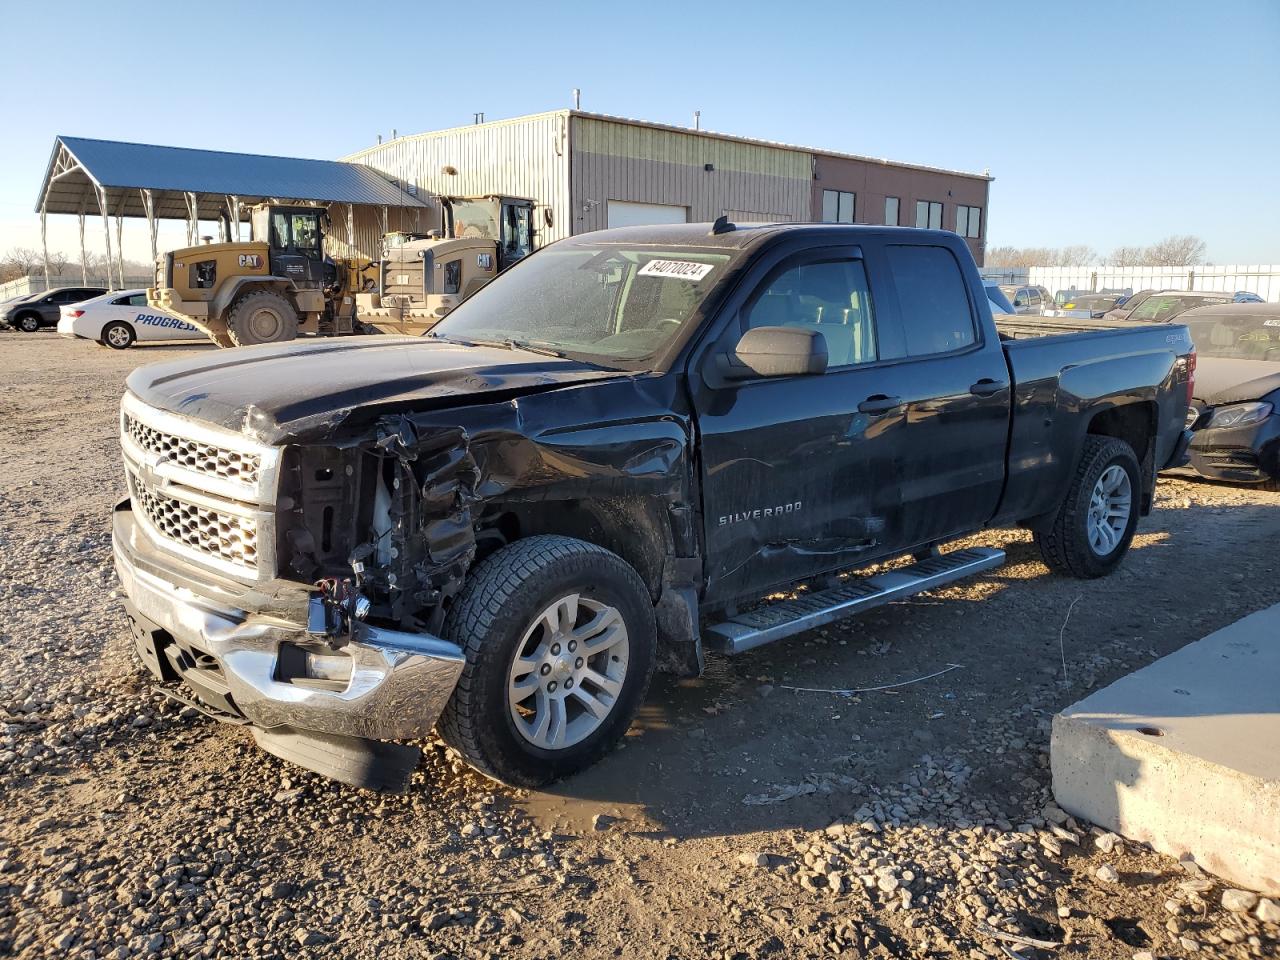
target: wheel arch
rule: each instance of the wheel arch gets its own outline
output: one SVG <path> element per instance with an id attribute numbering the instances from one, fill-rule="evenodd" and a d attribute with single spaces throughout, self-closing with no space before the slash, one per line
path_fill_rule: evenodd
<path id="1" fill-rule="evenodd" d="M 615 497 L 611 498 L 573 499 L 561 501 L 556 509 L 550 511 L 545 503 L 507 503 L 482 521 L 477 532 L 477 541 L 501 545 L 537 535 L 562 535 L 591 543 L 618 555 L 640 575 L 652 600 L 656 601 L 661 591 L 665 562 L 672 550 L 672 536 L 662 503 L 653 497 Z"/>
<path id="2" fill-rule="evenodd" d="M 1086 430 L 1086 435 L 1113 437 L 1129 444 L 1139 462 L 1141 479 L 1141 492 L 1140 513 L 1143 517 L 1150 513 L 1153 500 L 1155 479 L 1154 458 L 1154 448 L 1158 410 L 1154 401 L 1146 400 L 1137 401 L 1110 406 L 1097 412 L 1090 418 Z"/>
<path id="3" fill-rule="evenodd" d="M 266 291 L 280 293 L 297 312 L 296 299 L 294 295 L 295 287 L 292 281 L 280 277 L 241 276 L 230 279 L 219 288 L 210 302 L 209 315 L 210 319 L 216 317 L 224 319 L 231 307 L 241 296 L 258 291 Z"/>

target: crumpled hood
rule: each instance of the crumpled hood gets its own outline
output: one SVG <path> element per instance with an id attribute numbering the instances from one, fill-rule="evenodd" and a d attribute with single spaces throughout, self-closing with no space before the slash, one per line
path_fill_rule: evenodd
<path id="1" fill-rule="evenodd" d="M 1230 403 L 1258 400 L 1270 393 L 1280 389 L 1280 362 L 1199 356 L 1197 360 L 1194 398 L 1209 406 Z"/>
<path id="2" fill-rule="evenodd" d="M 146 404 L 253 436 L 264 442 L 274 444 L 331 436 L 355 409 L 369 417 L 391 409 L 424 409 L 472 403 L 477 396 L 489 401 L 583 382 L 632 375 L 575 361 L 496 347 L 469 346 L 427 338 L 364 336 L 218 350 L 197 358 L 145 366 L 132 372 L 126 387 Z"/>

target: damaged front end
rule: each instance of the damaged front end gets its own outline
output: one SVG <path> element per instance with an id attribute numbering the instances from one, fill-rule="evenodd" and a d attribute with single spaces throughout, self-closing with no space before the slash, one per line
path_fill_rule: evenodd
<path id="1" fill-rule="evenodd" d="M 447 611 L 477 560 L 523 537 L 550 532 L 589 540 L 616 552 L 636 569 L 652 594 L 664 662 L 682 674 L 701 671 L 696 604 L 701 570 L 690 480 L 688 422 L 673 414 L 669 386 L 626 378 L 575 387 L 546 382 L 507 394 L 399 411 L 345 408 L 305 433 L 270 437 L 247 416 L 241 432 L 156 408 L 128 395 L 122 413 L 122 442 L 130 495 L 115 511 L 115 556 L 138 653 L 156 677 L 186 685 L 177 698 L 220 720 L 248 725 L 265 750 L 358 787 L 403 789 L 420 752 L 391 742 L 425 739 L 448 702 L 465 662 L 461 648 L 444 634 Z"/>
<path id="2" fill-rule="evenodd" d="M 138 654 L 157 679 L 182 682 L 194 697 L 168 689 L 171 695 L 221 721 L 248 724 L 265 750 L 357 786 L 402 789 L 418 759 L 418 749 L 380 742 L 421 739 L 430 732 L 453 691 L 464 662 L 460 648 L 436 635 L 441 599 L 457 586 L 476 548 L 468 516 L 475 475 L 463 437 L 443 438 L 405 450 L 401 438 L 380 431 L 366 444 L 264 448 L 246 437 L 156 410 L 127 397 L 122 412 L 122 446 L 131 497 L 116 507 L 113 528 L 115 561 Z"/>

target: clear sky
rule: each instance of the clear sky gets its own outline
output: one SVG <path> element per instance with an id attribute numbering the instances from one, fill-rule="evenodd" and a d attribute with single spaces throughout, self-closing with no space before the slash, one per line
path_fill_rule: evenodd
<path id="1" fill-rule="evenodd" d="M 706 129 L 993 175 L 988 246 L 1088 244 L 1100 252 L 1177 233 L 1199 234 L 1215 263 L 1280 263 L 1280 0 L 1059 2 L 776 2 L 700 0 L 635 2 L 297 3 L 2 2 L 11 63 L 0 93 L 0 249 L 40 244 L 35 199 L 56 134 L 332 159 L 374 143 L 377 134 L 411 133 L 469 123 L 475 110 L 493 119 L 571 106 L 571 89 L 581 87 L 584 110 L 687 125 L 698 108 Z M 51 246 L 78 253 L 74 217 L 52 217 Z M 126 222 L 126 255 L 147 259 L 145 226 Z M 182 242 L 182 227 L 170 227 L 161 238 Z M 101 223 L 88 232 L 100 248 Z"/>

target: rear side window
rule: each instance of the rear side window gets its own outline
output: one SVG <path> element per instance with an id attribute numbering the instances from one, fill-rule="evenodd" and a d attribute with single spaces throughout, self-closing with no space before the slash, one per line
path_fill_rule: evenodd
<path id="1" fill-rule="evenodd" d="M 888 262 L 897 291 L 908 356 L 922 356 L 952 352 L 975 344 L 976 335 L 964 278 L 955 257 L 944 247 L 891 245 L 886 248 Z"/>

